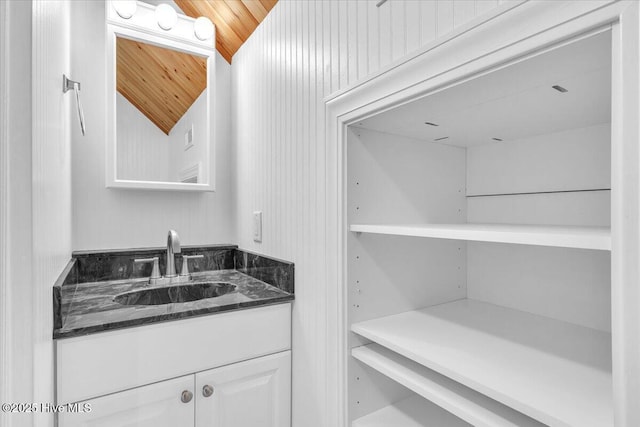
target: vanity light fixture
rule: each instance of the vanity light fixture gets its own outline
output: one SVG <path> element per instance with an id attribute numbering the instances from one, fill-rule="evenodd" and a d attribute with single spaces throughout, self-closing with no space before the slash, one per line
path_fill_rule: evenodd
<path id="1" fill-rule="evenodd" d="M 553 85 L 552 88 L 562 93 L 565 93 L 569 91 L 567 89 L 563 87 L 558 85 Z"/>
<path id="2" fill-rule="evenodd" d="M 134 0 L 117 0 L 113 2 L 113 6 L 116 12 L 121 18 L 126 19 L 130 19 L 135 13 L 137 9 L 137 2 Z"/>
<path id="3" fill-rule="evenodd" d="M 434 127 L 438 127 L 439 125 L 432 122 L 424 122 L 425 125 L 434 126 Z"/>
<path id="4" fill-rule="evenodd" d="M 204 41 L 209 39 L 213 36 L 214 32 L 214 26 L 210 19 L 206 17 L 202 16 L 197 18 L 194 23 L 194 33 L 196 37 L 200 40 Z"/>
<path id="5" fill-rule="evenodd" d="M 158 26 L 162 29 L 167 31 L 171 29 L 176 24 L 177 20 L 177 14 L 175 10 L 170 5 L 166 4 L 161 4 L 156 7 L 155 14 Z"/>

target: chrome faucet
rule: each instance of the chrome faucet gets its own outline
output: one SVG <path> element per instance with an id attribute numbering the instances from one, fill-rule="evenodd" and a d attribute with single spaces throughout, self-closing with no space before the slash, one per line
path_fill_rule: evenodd
<path id="1" fill-rule="evenodd" d="M 179 237 L 175 230 L 169 230 L 167 238 L 167 251 L 165 276 L 160 276 L 159 267 L 159 256 L 141 259 L 134 259 L 134 263 L 153 263 L 152 273 L 149 279 L 149 284 L 153 286 L 160 286 L 183 283 L 191 281 L 191 275 L 189 271 L 188 264 L 189 260 L 205 258 L 203 255 L 186 255 L 182 256 L 182 271 L 180 275 L 176 274 L 175 254 L 181 254 L 181 247 Z"/>
<path id="2" fill-rule="evenodd" d="M 173 278 L 177 276 L 175 266 L 175 253 L 181 253 L 181 249 L 179 237 L 175 230 L 171 229 L 168 233 L 167 242 L 166 274 L 165 275 L 166 278 Z"/>

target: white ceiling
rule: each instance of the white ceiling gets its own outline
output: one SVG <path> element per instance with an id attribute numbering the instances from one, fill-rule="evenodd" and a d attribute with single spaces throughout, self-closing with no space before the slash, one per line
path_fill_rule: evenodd
<path id="1" fill-rule="evenodd" d="M 437 143 L 467 147 L 496 142 L 491 138 L 498 138 L 506 141 L 610 122 L 611 108 L 611 37 L 610 30 L 541 54 L 437 93 L 427 96 L 363 121 L 356 126 L 433 142 L 436 138 L 449 137 Z M 551 87 L 557 84 L 567 89 L 567 93 L 561 93 Z M 437 123 L 437 127 L 426 125 L 425 122 Z"/>

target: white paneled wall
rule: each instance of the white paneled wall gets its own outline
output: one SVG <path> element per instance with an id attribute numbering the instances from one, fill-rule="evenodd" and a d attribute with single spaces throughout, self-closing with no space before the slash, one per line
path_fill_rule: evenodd
<path id="1" fill-rule="evenodd" d="M 32 206 L 32 255 L 30 261 L 33 271 L 30 285 L 34 287 L 32 320 L 33 334 L 34 357 L 33 364 L 33 402 L 53 402 L 53 345 L 52 336 L 53 322 L 51 288 L 71 256 L 71 161 L 70 124 L 78 126 L 77 120 L 70 123 L 69 109 L 73 93 L 63 94 L 61 86 L 62 73 L 69 75 L 70 47 L 70 1 L 55 2 L 39 0 L 32 4 L 32 140 L 31 164 Z M 33 426 L 53 426 L 53 413 L 36 413 Z M 19 328 L 25 325 L 14 325 Z"/>
<path id="2" fill-rule="evenodd" d="M 0 242 L 2 249 L 0 267 L 1 314 L 0 329 L 1 343 L 0 402 L 53 402 L 52 285 L 70 258 L 71 252 L 71 179 L 69 109 L 71 95 L 62 94 L 62 73 L 69 73 L 69 1 L 52 2 L 39 0 L 31 2 L 3 2 L 0 6 L 0 36 L 2 63 L 2 113 L 1 187 L 6 190 L 0 194 L 2 210 Z M 54 425 L 53 413 L 7 413 L 0 415 L 0 425 L 4 427 L 40 426 L 47 427 Z"/>
<path id="3" fill-rule="evenodd" d="M 215 122 L 212 129 L 216 145 L 216 192 L 203 193 L 109 189 L 105 188 L 106 81 L 105 28 L 105 7 L 102 1 L 79 0 L 71 2 L 72 27 L 71 49 L 72 53 L 71 64 L 75 79 L 81 81 L 83 102 L 88 132 L 84 138 L 75 125 L 73 129 L 73 250 L 80 250 L 162 246 L 166 241 L 167 229 L 177 229 L 183 244 L 233 243 L 235 239 L 233 180 L 233 164 L 230 133 L 230 66 L 220 55 L 216 54 Z"/>
<path id="4" fill-rule="evenodd" d="M 494 9 L 500 2 L 489 0 L 390 0 L 376 8 L 377 0 L 321 1 L 310 2 L 281 0 L 234 57 L 232 66 L 233 138 L 237 161 L 237 213 L 239 246 L 296 262 L 296 299 L 293 316 L 293 426 L 334 426 L 336 421 L 330 401 L 336 390 L 327 390 L 326 345 L 325 327 L 327 310 L 324 305 L 326 240 L 325 229 L 326 189 L 325 98 L 401 61 L 403 57 L 445 35 L 457 27 Z M 252 242 L 252 214 L 254 210 L 263 210 L 263 244 Z"/>
<path id="5" fill-rule="evenodd" d="M 205 145 L 206 141 L 207 97 L 207 90 L 206 88 L 169 132 L 169 160 L 168 168 L 170 181 L 181 181 L 181 177 L 184 171 L 199 163 L 203 169 L 206 165 L 206 157 L 207 151 Z M 192 128 L 193 130 L 193 138 L 191 147 L 185 150 L 185 133 Z M 226 131 L 220 144 L 227 147 L 230 143 L 230 128 L 227 123 L 225 127 Z M 226 116 L 228 115 L 230 91 L 227 87 L 225 94 L 227 101 L 224 107 Z M 225 69 L 225 84 L 230 76 L 230 69 L 227 65 Z M 230 189 L 228 187 L 220 190 L 228 194 Z M 228 216 L 233 210 L 233 206 L 228 206 Z M 225 165 L 224 169 L 230 174 L 229 165 Z M 202 182 L 202 177 L 199 177 L 198 182 Z M 208 170 L 201 172 L 206 175 Z"/>
<path id="6" fill-rule="evenodd" d="M 206 148 L 207 90 L 205 89 L 173 127 L 167 135 L 121 94 L 116 93 L 116 126 L 118 130 L 117 153 L 117 179 L 179 182 L 182 171 L 199 163 L 204 167 L 205 163 Z M 190 148 L 185 150 L 185 133 L 193 126 L 193 144 Z"/>
<path id="7" fill-rule="evenodd" d="M 7 179 L 7 190 L 0 202 L 6 213 L 4 220 L 5 231 L 3 244 L 6 251 L 2 268 L 2 291 L 1 300 L 2 320 L 0 324 L 2 340 L 3 366 L 0 401 L 5 402 L 33 401 L 34 383 L 33 355 L 34 351 L 33 338 L 35 329 L 33 301 L 36 290 L 32 280 L 32 190 L 31 186 L 32 156 L 32 130 L 31 91 L 32 6 L 31 2 L 4 2 L 1 6 L 6 13 L 1 30 L 5 64 L 2 68 L 4 76 L 3 105 L 2 114 L 4 119 L 2 148 L 6 157 L 2 161 L 3 178 Z M 30 424 L 32 418 L 31 414 L 5 414 L 0 416 L 0 425 L 10 427 Z"/>
<path id="8" fill-rule="evenodd" d="M 135 106 L 119 93 L 116 93 L 116 126 L 118 130 L 117 155 L 117 167 L 116 178 L 121 179 L 159 181 L 169 181 L 168 165 L 169 161 L 169 137 Z"/>
<path id="9" fill-rule="evenodd" d="M 9 117 L 8 110 L 9 105 L 8 100 L 9 83 L 8 78 L 8 59 L 9 45 L 7 41 L 9 36 L 8 25 L 8 4 L 4 1 L 0 6 L 0 146 L 0 324 L 8 324 L 10 306 L 8 302 L 9 293 L 8 284 L 10 278 L 8 270 L 9 262 L 8 255 L 9 251 L 8 232 L 8 184 L 9 180 L 8 165 L 8 157 L 9 153 L 8 144 L 9 135 L 8 128 Z M 10 370 L 9 365 L 11 358 L 9 349 L 9 338 L 6 333 L 0 333 L 0 401 L 8 401 L 10 384 L 9 375 Z M 8 415 L 0 412 L 0 424 L 8 424 Z"/>

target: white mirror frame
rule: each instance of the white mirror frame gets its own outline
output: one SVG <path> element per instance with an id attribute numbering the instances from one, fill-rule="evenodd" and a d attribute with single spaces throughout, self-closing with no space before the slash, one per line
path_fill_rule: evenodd
<path id="1" fill-rule="evenodd" d="M 158 26 L 155 19 L 155 7 L 142 2 L 137 2 L 137 11 L 130 19 L 123 19 L 116 12 L 110 0 L 106 2 L 107 31 L 106 42 L 107 77 L 106 92 L 107 105 L 106 112 L 107 117 L 106 146 L 106 188 L 188 191 L 215 191 L 215 143 L 212 128 L 214 120 L 215 68 L 215 33 L 209 40 L 201 41 L 196 37 L 193 30 L 195 19 L 179 14 L 177 23 L 171 30 L 165 31 Z M 209 164 L 202 166 L 203 183 L 164 182 L 117 179 L 117 170 L 116 68 L 116 37 L 126 38 L 207 58 L 207 115 L 208 119 L 205 138 L 208 143 L 204 153 Z"/>

